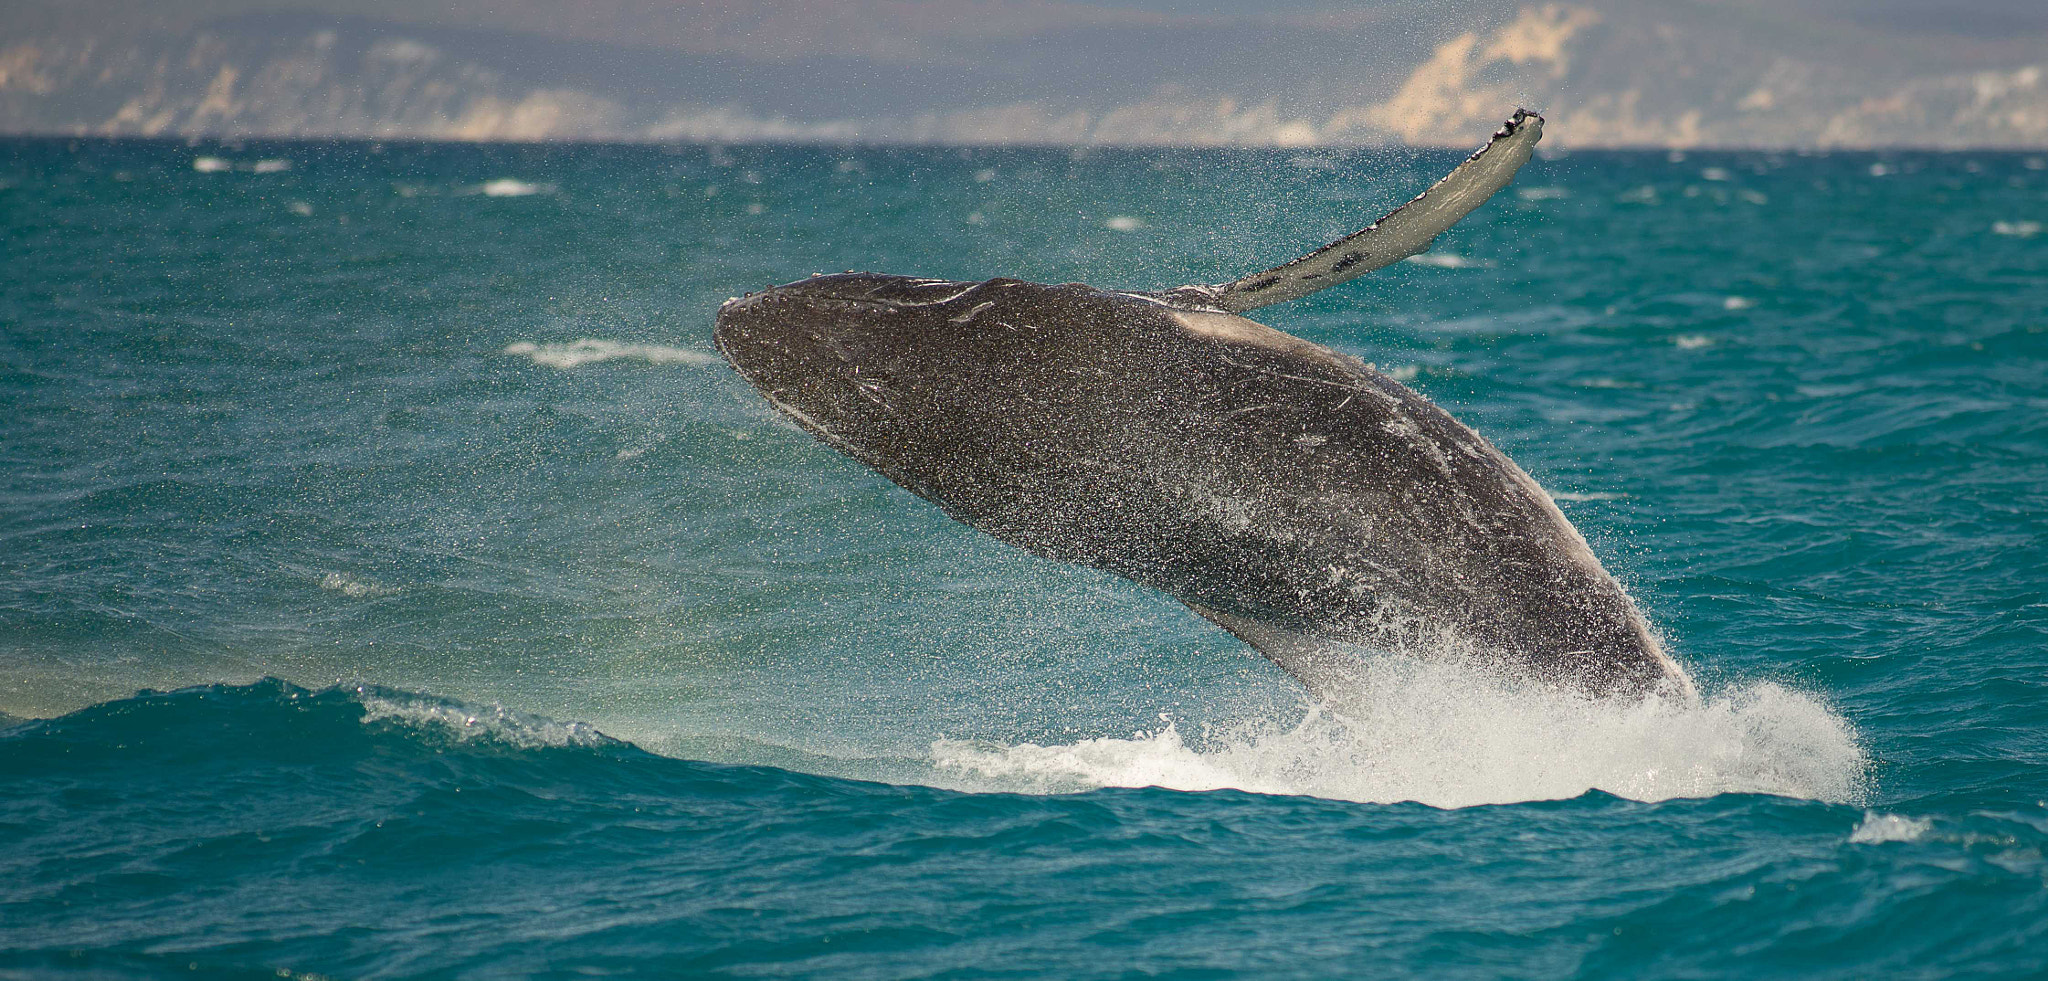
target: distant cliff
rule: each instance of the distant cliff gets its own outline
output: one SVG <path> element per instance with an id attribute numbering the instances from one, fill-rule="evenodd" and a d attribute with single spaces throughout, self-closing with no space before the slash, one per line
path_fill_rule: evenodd
<path id="1" fill-rule="evenodd" d="M 1902 32 L 1839 32 L 1757 20 L 1756 8 L 1615 2 L 1596 5 L 1548 4 L 1467 10 L 1465 24 L 1413 14 L 1230 21 L 1042 12 L 979 34 L 952 24 L 944 36 L 918 40 L 914 19 L 901 51 L 878 42 L 835 45 L 784 24 L 773 48 L 737 40 L 688 44 L 384 19 L 305 10 L 233 15 L 171 28 L 92 23 L 30 2 L 39 18 L 0 10 L 0 132 L 180 136 L 338 136 L 480 140 L 853 140 L 893 142 L 1175 145 L 1473 144 L 1517 104 L 1548 111 L 1550 146 L 2048 147 L 2048 49 L 2010 42 L 1939 46 Z"/>

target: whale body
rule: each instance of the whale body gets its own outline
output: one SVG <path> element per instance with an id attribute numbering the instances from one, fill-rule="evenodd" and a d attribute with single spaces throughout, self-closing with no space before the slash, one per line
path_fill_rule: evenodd
<path id="1" fill-rule="evenodd" d="M 1509 180 L 1540 134 L 1541 118 L 1520 112 L 1490 143 L 1422 196 L 1367 229 L 1297 260 L 1228 284 L 1145 292 L 1003 280 L 963 282 L 867 273 L 818 276 L 730 300 L 718 311 L 715 342 L 742 377 L 802 428 L 972 527 L 1044 557 L 1105 570 L 1169 594 L 1256 648 L 1320 694 L 1342 687 L 1357 658 L 1344 644 L 1396 650 L 1451 643 L 1479 657 L 1592 695 L 1691 692 L 1691 684 L 1622 588 L 1540 486 L 1490 442 L 1421 395 L 1356 359 L 1240 316 L 1243 311 L 1303 295 L 1415 253 Z"/>

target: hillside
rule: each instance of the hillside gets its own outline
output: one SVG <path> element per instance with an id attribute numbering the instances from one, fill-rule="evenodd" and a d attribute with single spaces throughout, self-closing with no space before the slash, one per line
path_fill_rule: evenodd
<path id="1" fill-rule="evenodd" d="M 1471 144 L 1517 104 L 1547 111 L 1551 146 L 2048 147 L 2048 18 L 2020 18 L 2005 32 L 1950 33 L 1896 16 L 1867 23 L 1747 4 L 1665 0 L 1647 3 L 1386 5 L 1351 13 L 1185 16 L 1102 6 L 962 0 L 790 0 L 733 7 L 620 0 L 580 5 L 566 20 L 541 3 L 452 0 L 421 6 L 370 0 L 271 2 L 198 0 L 171 11 L 99 0 L 21 0 L 0 9 L 0 132 L 164 136 L 339 136 L 481 140 L 850 140 L 894 142 L 1180 145 Z"/>

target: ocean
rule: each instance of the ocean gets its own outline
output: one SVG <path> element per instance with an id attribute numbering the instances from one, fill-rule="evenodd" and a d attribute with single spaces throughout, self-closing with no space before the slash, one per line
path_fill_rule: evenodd
<path id="1" fill-rule="evenodd" d="M 1488 436 L 1548 488 L 1702 687 L 1699 702 L 1594 702 L 1404 652 L 1381 653 L 1343 705 L 1318 704 L 1275 666 L 1159 593 L 1015 551 L 963 526 L 783 421 L 712 352 L 712 314 L 729 295 L 841 269 L 1150 288 L 1234 279 L 1356 229 L 1445 173 L 1461 154 L 1426 150 L 1107 150 L 0 139 L 0 977 L 550 978 L 2038 977 L 2048 972 L 2048 167 L 2042 153 L 1547 153 L 1425 255 L 1256 317 L 1378 365 Z"/>

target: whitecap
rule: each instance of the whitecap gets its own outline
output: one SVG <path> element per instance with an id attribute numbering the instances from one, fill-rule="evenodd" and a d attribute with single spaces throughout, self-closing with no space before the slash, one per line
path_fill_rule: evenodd
<path id="1" fill-rule="evenodd" d="M 1154 731 L 1049 745 L 939 739 L 930 745 L 930 760 L 944 781 L 968 790 L 1043 793 L 1149 786 L 1191 791 L 1227 789 L 1381 803 L 1412 801 L 1447 808 L 1576 797 L 1595 790 L 1643 802 L 1751 792 L 1828 801 L 1853 801 L 1864 789 L 1869 760 L 1850 725 L 1817 698 L 1773 683 L 1746 684 L 1698 699 L 1594 700 L 1540 685 L 1518 684 L 1469 666 L 1389 656 L 1378 659 L 1340 707 L 1311 705 L 1292 723 L 1263 719 L 1207 727 L 1200 738 L 1189 738 L 1171 718 Z"/>
<path id="2" fill-rule="evenodd" d="M 1125 215 L 1119 215 L 1108 218 L 1103 225 L 1110 230 L 1122 232 L 1130 232 L 1139 230 L 1145 227 L 1145 222 L 1137 217 Z"/>
<path id="3" fill-rule="evenodd" d="M 203 156 L 194 159 L 192 165 L 194 171 L 202 173 L 216 173 L 229 171 L 233 168 L 232 162 L 224 158 L 212 156 Z"/>
<path id="4" fill-rule="evenodd" d="M 293 165 L 291 160 L 278 158 L 257 160 L 251 167 L 251 171 L 258 174 L 279 173 L 291 170 Z"/>
<path id="5" fill-rule="evenodd" d="M 1704 348 L 1715 344 L 1714 339 L 1705 335 L 1680 335 L 1673 338 L 1672 343 L 1682 350 L 1692 350 Z"/>
<path id="6" fill-rule="evenodd" d="M 1729 311 L 1739 311 L 1749 309 L 1755 306 L 1755 300 L 1744 296 L 1731 295 L 1724 297 L 1722 304 L 1723 309 Z"/>
<path id="7" fill-rule="evenodd" d="M 478 192 L 489 197 L 520 197 L 552 193 L 555 189 L 554 185 L 528 182 L 509 178 L 502 178 L 486 182 L 478 187 Z"/>
<path id="8" fill-rule="evenodd" d="M 1426 252 L 1406 257 L 1403 261 L 1436 268 L 1455 269 L 1492 267 L 1493 262 L 1475 259 L 1450 253 Z"/>
<path id="9" fill-rule="evenodd" d="M 323 589 L 339 593 L 350 598 L 364 598 L 395 594 L 400 590 L 340 572 L 329 572 L 322 580 L 320 585 Z"/>
<path id="10" fill-rule="evenodd" d="M 656 364 L 712 365 L 719 361 L 715 355 L 700 350 L 645 344 L 624 344 L 612 341 L 584 338 L 564 344 L 538 344 L 531 342 L 516 342 L 506 346 L 501 353 L 528 357 L 537 364 L 564 369 L 615 359 L 634 359 Z"/>
<path id="11" fill-rule="evenodd" d="M 599 747 L 619 744 L 585 723 L 565 723 L 513 711 L 501 705 L 470 705 L 450 700 L 362 686 L 356 688 L 358 702 L 364 707 L 363 723 L 393 722 L 412 728 L 437 732 L 463 742 L 485 739 L 524 748 Z"/>
<path id="12" fill-rule="evenodd" d="M 1866 811 L 1863 819 L 1849 836 L 1848 841 L 1854 844 L 1876 844 L 1894 842 L 1909 842 L 1919 840 L 1931 827 L 1931 820 L 1910 818 L 1897 815 Z"/>
<path id="13" fill-rule="evenodd" d="M 2032 237 L 2040 233 L 2043 228 L 2043 223 L 2036 221 L 1995 221 L 1991 227 L 1992 233 L 2004 236 L 2024 238 Z"/>

